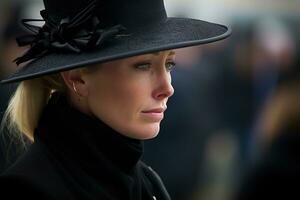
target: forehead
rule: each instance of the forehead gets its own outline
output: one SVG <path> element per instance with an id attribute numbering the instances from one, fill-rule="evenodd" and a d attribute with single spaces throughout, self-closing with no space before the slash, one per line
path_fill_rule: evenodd
<path id="1" fill-rule="evenodd" d="M 156 52 L 145 54 L 135 56 L 127 58 L 128 59 L 133 60 L 131 59 L 147 58 L 154 58 L 164 56 L 162 57 L 168 56 L 172 56 L 176 54 L 175 51 L 171 50 L 167 50 L 169 51 L 162 51 Z"/>
<path id="2" fill-rule="evenodd" d="M 177 53 L 173 50 L 168 50 L 164 51 L 161 51 L 147 54 L 137 55 L 139 56 L 134 56 L 130 57 L 107 62 L 99 64 L 91 65 L 90 68 L 97 69 L 100 67 L 103 68 L 104 65 L 109 65 L 116 66 L 121 63 L 133 62 L 133 61 L 141 59 L 151 59 L 152 56 L 154 56 L 156 57 L 161 55 L 172 56 L 176 54 Z"/>
<path id="3" fill-rule="evenodd" d="M 158 56 L 162 54 L 167 54 L 168 56 L 175 55 L 175 51 L 173 50 L 169 50 L 167 51 L 162 51 L 151 53 L 150 55 Z"/>
<path id="4" fill-rule="evenodd" d="M 143 59 L 147 59 L 149 60 L 158 58 L 156 59 L 162 59 L 164 57 L 175 56 L 176 52 L 172 50 L 168 50 L 166 51 L 162 51 L 156 52 L 145 54 L 135 56 L 123 59 L 123 61 L 131 61 Z"/>
<path id="5" fill-rule="evenodd" d="M 166 50 L 168 51 L 162 51 L 156 52 L 145 54 L 135 56 L 127 58 L 128 59 L 123 59 L 126 60 L 131 61 L 145 59 L 149 60 L 156 59 L 164 59 L 171 56 L 175 56 L 176 55 L 175 51 L 171 50 Z"/>

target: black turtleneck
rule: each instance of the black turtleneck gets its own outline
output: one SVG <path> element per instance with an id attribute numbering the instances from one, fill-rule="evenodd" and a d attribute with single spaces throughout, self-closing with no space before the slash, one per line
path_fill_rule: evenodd
<path id="1" fill-rule="evenodd" d="M 92 117 L 82 113 L 70 105 L 64 96 L 54 93 L 43 111 L 39 122 L 34 134 L 35 141 L 28 151 L 3 177 L 7 177 L 6 181 L 12 177 L 19 182 L 29 191 L 34 188 L 35 194 L 40 193 L 50 198 L 50 196 L 54 199 L 102 199 L 115 200 L 113 199 L 132 200 L 156 199 L 169 199 L 168 195 L 160 179 L 154 171 L 143 163 L 140 159 L 143 152 L 143 142 L 140 140 L 129 138 L 117 132 L 97 118 Z M 2 186 L 0 177 L 0 186 Z"/>
<path id="2" fill-rule="evenodd" d="M 101 161 L 103 158 L 121 171 L 128 174 L 132 173 L 143 152 L 143 141 L 129 138 L 120 134 L 97 118 L 94 118 L 85 114 L 70 106 L 66 98 L 55 93 L 50 100 L 42 115 L 37 129 L 34 136 L 35 140 L 39 140 L 44 143 L 56 154 L 73 161 L 80 167 L 88 171 L 89 174 L 93 176 L 97 174 L 97 169 L 103 165 Z M 93 170 L 94 167 L 96 171 Z"/>

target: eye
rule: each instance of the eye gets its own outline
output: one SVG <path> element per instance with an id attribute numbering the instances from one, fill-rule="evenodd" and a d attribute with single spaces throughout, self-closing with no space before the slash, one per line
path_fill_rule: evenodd
<path id="1" fill-rule="evenodd" d="M 149 63 L 137 63 L 139 64 L 135 64 L 134 67 L 135 69 L 140 70 L 146 71 L 150 69 L 151 64 Z"/>
<path id="2" fill-rule="evenodd" d="M 168 71 L 172 71 L 173 69 L 176 65 L 176 63 L 174 62 L 167 62 L 166 65 L 166 67 Z"/>

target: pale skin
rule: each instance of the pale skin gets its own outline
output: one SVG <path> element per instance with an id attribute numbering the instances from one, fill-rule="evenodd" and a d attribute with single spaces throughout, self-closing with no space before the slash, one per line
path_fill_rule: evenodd
<path id="1" fill-rule="evenodd" d="M 168 98 L 173 95 L 174 90 L 171 84 L 171 76 L 170 72 L 175 64 L 175 51 L 165 51 L 137 56 L 127 58 L 103 63 L 90 72 L 84 72 L 78 69 L 62 72 L 61 75 L 68 87 L 71 104 L 84 113 L 99 119 L 121 134 L 128 137 L 136 139 L 150 139 L 155 137 L 158 133 L 160 129 L 160 123 L 164 116 L 164 112 L 167 107 Z"/>

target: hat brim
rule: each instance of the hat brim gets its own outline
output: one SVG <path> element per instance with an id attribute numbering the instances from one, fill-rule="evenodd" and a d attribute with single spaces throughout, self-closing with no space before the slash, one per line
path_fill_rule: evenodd
<path id="1" fill-rule="evenodd" d="M 101 63 L 113 60 L 166 50 L 175 49 L 203 44 L 209 43 L 224 39 L 231 34 L 231 29 L 223 25 L 216 24 L 199 20 L 184 18 L 175 18 L 171 17 L 164 21 L 159 23 L 146 25 L 142 27 L 137 27 L 130 35 L 126 35 L 110 41 L 108 45 L 104 45 L 92 51 L 77 53 L 52 53 L 36 59 L 28 63 L 7 78 L 1 81 L 1 83 L 5 83 L 16 82 L 28 79 L 31 79 L 45 75 L 87 66 L 92 64 Z"/>

